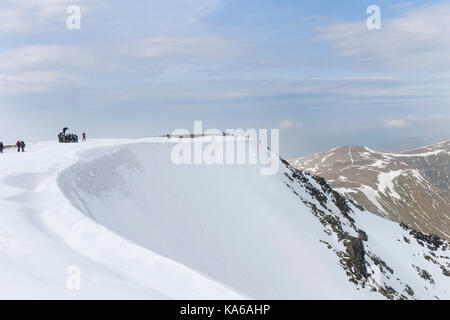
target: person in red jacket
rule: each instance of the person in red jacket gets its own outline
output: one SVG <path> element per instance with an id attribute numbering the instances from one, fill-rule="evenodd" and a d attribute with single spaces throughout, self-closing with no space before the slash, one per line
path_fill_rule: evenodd
<path id="1" fill-rule="evenodd" d="M 82 137 L 82 141 L 86 141 L 86 133 L 83 132 Z"/>
<path id="2" fill-rule="evenodd" d="M 21 144 L 20 140 L 17 141 L 15 146 L 18 148 L 18 152 L 20 152 Z"/>

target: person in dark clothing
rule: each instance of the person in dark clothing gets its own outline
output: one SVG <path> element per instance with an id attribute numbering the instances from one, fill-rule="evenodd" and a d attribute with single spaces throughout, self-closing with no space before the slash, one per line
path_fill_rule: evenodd
<path id="1" fill-rule="evenodd" d="M 86 133 L 83 133 L 82 136 L 82 141 L 86 141 Z"/>
<path id="2" fill-rule="evenodd" d="M 24 152 L 25 146 L 26 146 L 23 140 L 20 142 L 20 147 L 22 152 Z"/>
<path id="3" fill-rule="evenodd" d="M 3 142 L 0 142 L 0 153 L 3 153 L 4 146 Z"/>
<path id="4" fill-rule="evenodd" d="M 20 152 L 20 146 L 21 144 L 19 139 L 16 143 L 16 147 L 19 149 L 16 151 Z"/>

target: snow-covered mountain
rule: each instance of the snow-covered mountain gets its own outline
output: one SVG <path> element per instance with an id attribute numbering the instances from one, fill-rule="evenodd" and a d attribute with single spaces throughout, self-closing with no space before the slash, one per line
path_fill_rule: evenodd
<path id="1" fill-rule="evenodd" d="M 322 178 L 298 171 L 283 160 L 279 174 L 270 176 L 260 175 L 260 165 L 176 165 L 170 160 L 174 141 L 161 138 L 147 138 L 132 140 L 100 140 L 77 144 L 39 143 L 30 146 L 26 154 L 10 151 L 0 156 L 0 298 L 179 298 L 238 299 L 254 298 L 421 299 L 450 297 L 449 258 L 450 243 L 435 236 L 430 236 L 369 213 L 350 202 L 331 189 Z M 81 289 L 72 291 L 67 288 L 67 266 L 78 266 L 81 272 Z M 256 142 L 227 136 L 225 143 L 242 143 L 256 149 Z M 214 138 L 193 139 L 197 145 Z M 191 143 L 192 139 L 183 139 L 185 143 Z"/>
<path id="2" fill-rule="evenodd" d="M 365 147 L 349 146 L 337 148 L 324 152 L 301 158 L 290 160 L 291 164 L 298 169 L 307 171 L 322 176 L 333 188 L 370 211 L 397 222 L 403 222 L 423 232 L 431 233 L 450 240 L 450 140 L 427 147 L 395 154 L 378 152 Z"/>

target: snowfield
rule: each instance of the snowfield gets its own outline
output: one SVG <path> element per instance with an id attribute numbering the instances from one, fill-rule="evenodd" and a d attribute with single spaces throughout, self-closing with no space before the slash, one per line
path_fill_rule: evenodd
<path id="1" fill-rule="evenodd" d="M 244 296 L 174 261 L 140 247 L 110 231 L 75 209 L 61 191 L 57 182 L 58 174 L 68 167 L 86 159 L 83 155 L 91 155 L 112 152 L 120 145 L 138 142 L 133 140 L 99 140 L 76 144 L 59 144 L 55 142 L 46 142 L 30 145 L 24 154 L 10 151 L 2 155 L 1 163 L 0 208 L 0 298 L 7 299 L 13 298 L 38 299 L 99 299 L 104 298 L 131 299 L 135 298 L 158 299 L 209 299 L 240 299 Z M 68 266 L 80 266 L 82 279 L 80 291 L 67 289 Z"/>
<path id="2" fill-rule="evenodd" d="M 447 242 L 425 239 L 406 228 L 361 210 L 350 204 L 348 210 L 331 190 L 314 177 L 300 174 L 282 163 L 278 175 L 262 176 L 258 165 L 174 165 L 170 158 L 173 143 L 164 137 L 124 140 L 94 140 L 77 144 L 46 142 L 29 145 L 25 153 L 8 150 L 0 158 L 0 298 L 55 299 L 370 299 L 398 298 L 446 299 L 450 297 L 450 277 L 444 273 L 449 263 L 449 246 Z M 78 266 L 81 271 L 81 289 L 72 291 L 67 286 L 69 266 Z M 367 278 L 375 274 L 378 285 L 370 287 Z M 236 142 L 228 137 L 226 143 Z M 242 138 L 238 143 L 248 143 Z"/>

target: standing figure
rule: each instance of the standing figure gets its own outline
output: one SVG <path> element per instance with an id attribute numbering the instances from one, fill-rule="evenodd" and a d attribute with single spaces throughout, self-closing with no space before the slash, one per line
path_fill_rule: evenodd
<path id="1" fill-rule="evenodd" d="M 86 133 L 83 132 L 82 137 L 82 141 L 86 141 Z"/>
<path id="2" fill-rule="evenodd" d="M 4 146 L 3 142 L 0 142 L 0 153 L 3 153 Z"/>
<path id="3" fill-rule="evenodd" d="M 21 143 L 19 139 L 16 143 L 16 145 L 15 146 L 19 149 L 16 151 L 20 152 Z"/>
<path id="4" fill-rule="evenodd" d="M 26 146 L 23 140 L 20 142 L 20 147 L 22 152 L 24 152 L 25 146 Z"/>

